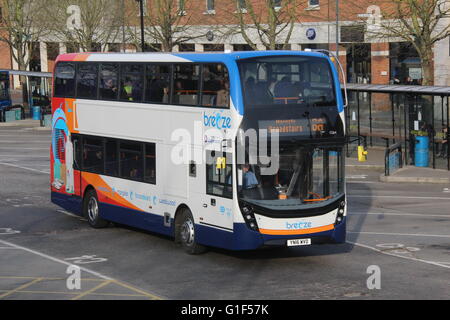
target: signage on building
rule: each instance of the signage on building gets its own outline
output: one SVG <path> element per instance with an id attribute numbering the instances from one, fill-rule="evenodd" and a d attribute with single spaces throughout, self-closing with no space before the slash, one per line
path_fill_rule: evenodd
<path id="1" fill-rule="evenodd" d="M 316 35 L 316 30 L 313 28 L 308 28 L 306 32 L 306 35 L 309 40 L 313 40 L 315 39 L 317 34 Z"/>
<path id="2" fill-rule="evenodd" d="M 409 75 L 413 80 L 417 80 L 422 79 L 422 69 L 420 68 L 409 68 Z"/>

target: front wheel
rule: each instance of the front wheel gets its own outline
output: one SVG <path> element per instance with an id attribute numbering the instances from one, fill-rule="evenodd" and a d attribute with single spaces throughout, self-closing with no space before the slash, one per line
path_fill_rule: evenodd
<path id="1" fill-rule="evenodd" d="M 195 227 L 194 220 L 191 213 L 189 209 L 184 209 L 176 219 L 175 232 L 176 232 L 175 237 L 176 242 L 180 243 L 185 250 L 188 254 L 200 254 L 206 251 L 206 247 L 197 243 L 195 236 Z"/>
<path id="2" fill-rule="evenodd" d="M 99 212 L 99 204 L 97 195 L 94 189 L 88 190 L 84 199 L 83 212 L 84 215 L 87 219 L 91 227 L 96 228 L 103 228 L 108 226 L 109 222 L 101 218 Z"/>

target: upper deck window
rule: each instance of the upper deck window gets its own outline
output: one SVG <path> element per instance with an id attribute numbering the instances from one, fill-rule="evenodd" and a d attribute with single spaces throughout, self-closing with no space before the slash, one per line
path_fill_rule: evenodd
<path id="1" fill-rule="evenodd" d="M 224 65 L 220 64 L 205 64 L 202 71 L 203 75 L 202 94 L 202 106 L 208 106 L 228 108 L 230 99 L 230 84 L 228 71 Z"/>
<path id="2" fill-rule="evenodd" d="M 168 98 L 170 95 L 170 86 L 171 70 L 171 66 L 167 64 L 150 64 L 146 66 L 146 88 L 145 101 L 155 103 L 169 103 Z"/>
<path id="3" fill-rule="evenodd" d="M 73 63 L 61 62 L 57 64 L 55 71 L 55 87 L 54 85 L 55 90 L 54 95 L 58 97 L 74 97 L 75 93 L 75 67 Z"/>
<path id="4" fill-rule="evenodd" d="M 117 63 L 105 63 L 100 66 L 100 80 L 99 87 L 100 85 L 99 96 L 100 99 L 111 100 L 116 100 L 118 96 L 118 74 L 119 68 Z"/>
<path id="5" fill-rule="evenodd" d="M 174 84 L 172 104 L 176 104 L 187 105 L 192 105 L 197 106 L 200 93 L 199 87 L 200 79 L 200 65 L 196 64 L 174 64 Z"/>
<path id="6" fill-rule="evenodd" d="M 241 60 L 239 66 L 245 102 L 247 106 L 263 105 L 292 104 L 297 104 L 316 107 L 323 106 L 336 106 L 336 101 L 334 85 L 330 65 L 326 59 L 318 57 L 290 56 L 272 56 Z"/>
<path id="7" fill-rule="evenodd" d="M 143 98 L 143 77 L 144 69 L 143 65 L 139 64 L 124 64 L 121 69 L 121 73 L 120 88 L 121 88 L 120 95 L 120 99 L 132 102 L 141 102 Z"/>
<path id="8" fill-rule="evenodd" d="M 92 99 L 97 99 L 97 94 L 98 64 L 88 64 L 79 64 L 77 74 L 77 98 Z"/>

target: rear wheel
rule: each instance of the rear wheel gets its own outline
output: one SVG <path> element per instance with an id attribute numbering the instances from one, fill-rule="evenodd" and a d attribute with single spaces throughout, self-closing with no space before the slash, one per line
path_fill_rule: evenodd
<path id="1" fill-rule="evenodd" d="M 87 219 L 91 227 L 96 228 L 103 228 L 108 226 L 109 222 L 101 218 L 100 215 L 99 205 L 98 198 L 96 193 L 94 189 L 89 189 L 86 194 L 84 199 L 83 212 L 84 215 Z"/>
<path id="2" fill-rule="evenodd" d="M 177 217 L 175 227 L 175 238 L 176 242 L 180 243 L 185 250 L 188 254 L 200 254 L 206 251 L 206 247 L 197 243 L 195 235 L 195 227 L 194 220 L 191 213 L 189 209 L 186 208 L 181 211 Z"/>

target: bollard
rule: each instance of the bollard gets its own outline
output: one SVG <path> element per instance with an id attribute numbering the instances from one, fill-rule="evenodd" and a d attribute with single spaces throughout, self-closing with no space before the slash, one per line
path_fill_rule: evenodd
<path id="1" fill-rule="evenodd" d="M 365 149 L 364 146 L 359 145 L 358 148 L 358 160 L 359 162 L 363 162 L 367 161 L 367 157 L 368 153 Z"/>

